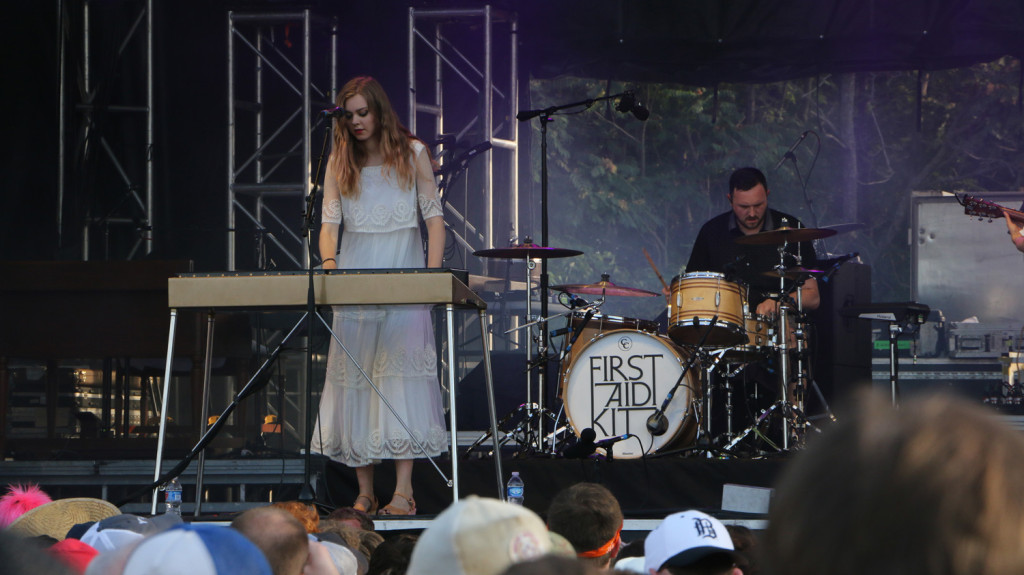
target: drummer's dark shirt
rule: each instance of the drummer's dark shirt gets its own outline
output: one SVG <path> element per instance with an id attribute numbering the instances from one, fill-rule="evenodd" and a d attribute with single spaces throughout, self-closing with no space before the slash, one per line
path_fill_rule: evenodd
<path id="1" fill-rule="evenodd" d="M 735 243 L 735 239 L 744 235 L 736 222 L 734 214 L 731 210 L 707 221 L 698 233 L 686 269 L 687 273 L 706 271 L 724 273 L 729 281 L 740 281 L 750 288 L 749 294 L 751 311 L 771 293 L 778 293 L 780 288 L 779 278 L 762 275 L 764 271 L 772 271 L 779 263 L 778 245 L 752 245 Z M 812 242 L 787 245 L 785 263 L 786 268 L 797 266 L 795 258 L 798 246 L 802 258 L 800 266 L 815 269 L 818 261 Z M 762 232 L 774 230 L 784 225 L 793 228 L 803 227 L 797 218 L 785 213 L 768 208 Z M 791 287 L 787 281 L 786 290 Z"/>

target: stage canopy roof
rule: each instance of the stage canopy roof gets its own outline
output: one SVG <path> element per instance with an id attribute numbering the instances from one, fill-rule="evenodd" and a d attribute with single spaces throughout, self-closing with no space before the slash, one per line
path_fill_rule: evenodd
<path id="1" fill-rule="evenodd" d="M 723 82 L 761 83 L 830 73 L 896 70 L 928 70 L 961 67 L 1024 53 L 1024 3 L 1020 0 L 610 0 L 527 0 L 505 3 L 504 7 L 518 11 L 522 38 L 523 64 L 532 76 L 543 78 L 565 74 L 633 81 L 663 81 L 707 85 Z"/>

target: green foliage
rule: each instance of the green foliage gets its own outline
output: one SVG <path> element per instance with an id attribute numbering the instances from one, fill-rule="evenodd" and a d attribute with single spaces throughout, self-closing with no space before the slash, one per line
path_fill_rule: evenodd
<path id="1" fill-rule="evenodd" d="M 646 248 L 667 281 L 684 267 L 700 224 L 726 209 L 727 178 L 733 169 L 748 165 L 761 168 L 768 176 L 771 206 L 798 215 L 809 227 L 860 221 L 869 229 L 830 240 L 818 249 L 839 253 L 856 249 L 872 265 L 875 301 L 910 298 L 910 250 L 907 244 L 911 192 L 919 190 L 1016 190 L 1024 185 L 1018 60 L 1007 58 L 972 68 L 925 73 L 863 73 L 844 83 L 837 77 L 810 78 L 767 85 L 735 85 L 712 88 L 657 84 L 633 87 L 652 113 L 645 124 L 615 111 L 613 102 L 599 102 L 590 109 L 555 117 L 548 127 L 550 245 L 584 250 L 584 256 L 548 262 L 553 283 L 591 283 L 607 272 L 616 284 L 659 291 L 662 287 L 642 252 Z M 569 77 L 531 83 L 533 107 L 539 108 L 624 91 L 628 86 L 592 79 Z M 663 308 L 662 298 L 610 298 L 604 313 L 651 318 Z M 821 145 L 812 134 L 779 171 L 770 169 L 803 131 L 813 129 Z M 539 151 L 539 128 L 531 122 L 534 149 Z M 540 178 L 539 154 L 534 154 L 532 175 Z M 918 128 L 918 86 L 920 79 L 920 128 Z M 806 195 L 800 182 L 808 177 Z"/>

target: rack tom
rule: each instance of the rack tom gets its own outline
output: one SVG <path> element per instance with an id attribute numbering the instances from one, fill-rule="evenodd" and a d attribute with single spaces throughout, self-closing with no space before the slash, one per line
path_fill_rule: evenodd
<path id="1" fill-rule="evenodd" d="M 744 290 L 741 284 L 727 281 L 723 274 L 715 272 L 692 272 L 673 278 L 668 308 L 669 327 L 668 332 L 673 341 L 681 345 L 698 345 L 705 333 L 710 330 L 703 344 L 707 347 L 727 347 L 743 344 L 746 338 L 743 308 Z"/>

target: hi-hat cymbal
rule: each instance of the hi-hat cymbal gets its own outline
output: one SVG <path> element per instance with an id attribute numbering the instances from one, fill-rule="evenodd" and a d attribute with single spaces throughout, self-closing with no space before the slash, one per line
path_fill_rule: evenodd
<path id="1" fill-rule="evenodd" d="M 498 258 L 521 259 L 530 259 L 539 258 L 544 259 L 568 257 L 582 255 L 582 251 L 569 249 L 540 246 L 532 243 L 525 243 L 505 248 L 498 248 L 479 250 L 472 254 L 483 257 Z"/>
<path id="2" fill-rule="evenodd" d="M 643 297 L 660 295 L 660 294 L 642 289 L 619 286 L 611 282 L 608 274 L 602 274 L 601 281 L 590 284 L 566 284 L 550 286 L 553 290 L 569 292 L 575 294 L 610 296 L 620 296 Z"/>
<path id="3" fill-rule="evenodd" d="M 742 244 L 751 244 L 755 245 L 793 243 L 816 240 L 832 236 L 838 233 L 834 230 L 828 229 L 804 228 L 781 228 L 774 230 L 766 231 L 749 235 L 745 235 L 735 239 L 735 243 Z"/>
<path id="4" fill-rule="evenodd" d="M 822 270 L 806 268 L 799 266 L 784 269 L 782 274 L 786 279 L 793 280 L 801 278 L 803 276 L 811 276 L 826 273 Z M 769 271 L 763 272 L 763 275 L 776 278 L 780 277 L 779 271 L 774 269 Z"/>

